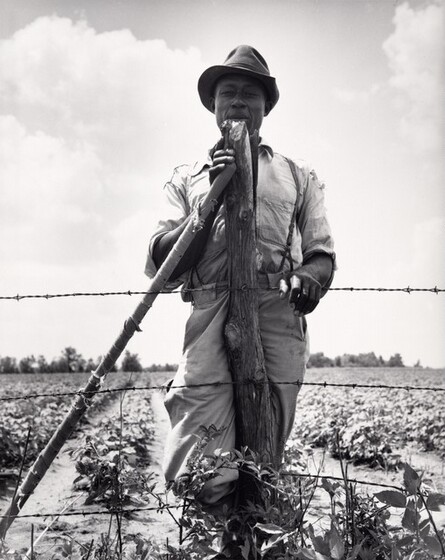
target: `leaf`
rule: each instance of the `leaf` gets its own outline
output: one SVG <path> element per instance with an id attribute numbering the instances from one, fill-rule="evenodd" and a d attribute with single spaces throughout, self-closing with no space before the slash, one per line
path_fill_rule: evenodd
<path id="1" fill-rule="evenodd" d="M 344 544 L 338 531 L 333 525 L 329 534 L 329 544 L 332 560 L 342 560 L 345 550 Z"/>
<path id="2" fill-rule="evenodd" d="M 442 551 L 440 543 L 438 539 L 434 536 L 428 536 L 424 538 L 424 541 L 427 545 L 429 549 L 432 554 L 437 555 L 441 554 Z"/>
<path id="3" fill-rule="evenodd" d="M 322 479 L 321 483 L 321 487 L 328 492 L 331 497 L 335 494 L 335 490 L 334 486 L 331 482 L 326 479 Z"/>
<path id="4" fill-rule="evenodd" d="M 405 487 L 409 494 L 413 495 L 416 494 L 421 482 L 420 476 L 418 474 L 408 463 L 404 463 L 404 478 L 403 476 Z"/>
<path id="5" fill-rule="evenodd" d="M 402 508 L 406 507 L 406 496 L 400 492 L 388 490 L 389 491 L 384 491 L 374 494 L 377 499 L 382 502 L 393 507 Z"/>
<path id="6" fill-rule="evenodd" d="M 316 560 L 316 552 L 310 549 L 300 549 L 298 552 L 297 558 L 300 560 Z"/>
<path id="7" fill-rule="evenodd" d="M 243 559 L 247 559 L 246 560 L 249 558 L 250 549 L 250 545 L 248 539 L 246 538 L 243 544 L 239 546 Z"/>
<path id="8" fill-rule="evenodd" d="M 267 524 L 257 523 L 254 528 L 256 528 L 264 533 L 272 535 L 280 535 L 284 534 L 284 532 L 282 528 L 276 525 L 272 524 Z"/>
<path id="9" fill-rule="evenodd" d="M 391 560 L 401 560 L 401 558 L 402 558 L 400 553 L 397 549 L 395 544 L 393 544 L 391 551 Z"/>
<path id="10" fill-rule="evenodd" d="M 412 535 L 408 535 L 404 537 L 397 541 L 397 546 L 399 549 L 413 544 L 415 542 L 414 540 L 414 536 Z"/>
<path id="11" fill-rule="evenodd" d="M 298 553 L 297 554 L 297 558 L 300 560 L 330 560 L 329 557 L 322 554 L 318 552 L 306 548 L 304 549 L 299 549 Z"/>
<path id="12" fill-rule="evenodd" d="M 261 547 L 261 552 L 263 553 L 271 549 L 284 539 L 284 535 L 272 535 L 272 537 L 263 543 Z"/>
<path id="13" fill-rule="evenodd" d="M 419 530 L 421 538 L 424 539 L 429 533 L 431 527 L 429 519 L 424 519 L 419 525 Z"/>
<path id="14" fill-rule="evenodd" d="M 419 514 L 412 510 L 408 508 L 406 508 L 402 520 L 402 526 L 407 529 L 414 532 L 417 528 L 419 518 Z"/>
<path id="15" fill-rule="evenodd" d="M 440 506 L 445 505 L 445 495 L 437 493 L 430 493 L 427 498 L 426 503 L 427 509 L 431 511 L 440 511 Z"/>
<path id="16" fill-rule="evenodd" d="M 354 546 L 350 554 L 347 559 L 348 560 L 356 560 L 357 557 L 366 539 L 365 538 L 362 542 Z"/>

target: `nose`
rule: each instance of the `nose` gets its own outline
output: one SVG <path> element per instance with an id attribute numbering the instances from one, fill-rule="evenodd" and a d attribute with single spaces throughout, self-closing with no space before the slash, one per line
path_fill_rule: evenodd
<path id="1" fill-rule="evenodd" d="M 232 106 L 236 107 L 245 106 L 245 102 L 243 97 L 241 93 L 238 93 L 233 97 L 232 102 Z"/>

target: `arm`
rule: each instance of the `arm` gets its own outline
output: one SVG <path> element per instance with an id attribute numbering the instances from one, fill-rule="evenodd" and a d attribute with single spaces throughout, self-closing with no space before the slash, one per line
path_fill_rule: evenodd
<path id="1" fill-rule="evenodd" d="M 207 242 L 212 226 L 223 199 L 223 194 L 218 199 L 212 211 L 206 219 L 201 229 L 196 233 L 195 237 L 170 277 L 171 281 L 177 279 L 182 274 L 194 266 L 199 260 Z M 165 233 L 158 238 L 153 248 L 153 259 L 158 269 L 165 259 L 193 216 L 189 215 L 180 225 L 171 231 Z M 233 150 L 227 150 L 217 149 L 214 153 L 211 167 L 209 172 L 212 183 L 219 174 L 224 170 L 226 166 L 234 165 L 234 154 Z"/>
<path id="2" fill-rule="evenodd" d="M 303 260 L 302 266 L 296 270 L 290 272 L 288 278 L 280 283 L 280 296 L 284 297 L 288 293 L 289 304 L 294 308 L 294 312 L 299 315 L 305 315 L 312 312 L 317 306 L 320 300 L 326 293 L 332 282 L 335 268 L 335 255 L 333 249 L 333 242 L 329 224 L 327 220 L 324 202 L 324 186 L 317 178 L 315 172 L 311 171 L 307 174 L 301 207 L 299 211 L 298 226 L 301 232 Z"/>
<path id="3" fill-rule="evenodd" d="M 208 238 L 216 215 L 221 204 L 221 197 L 220 197 L 212 212 L 206 219 L 202 228 L 195 235 L 187 250 L 173 272 L 169 280 L 173 281 L 195 265 L 199 260 Z M 175 229 L 159 237 L 153 248 L 153 259 L 157 267 L 160 267 L 170 252 L 172 248 L 193 216 L 189 215 L 182 224 Z"/>

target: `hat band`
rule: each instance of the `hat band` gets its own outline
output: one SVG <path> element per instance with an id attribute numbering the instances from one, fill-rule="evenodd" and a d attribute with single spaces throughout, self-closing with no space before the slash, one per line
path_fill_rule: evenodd
<path id="1" fill-rule="evenodd" d="M 270 77 L 270 74 L 262 71 L 260 71 L 256 68 L 252 66 L 246 64 L 240 63 L 230 64 L 232 63 L 227 63 L 226 66 L 232 68 L 244 69 L 266 77 Z"/>

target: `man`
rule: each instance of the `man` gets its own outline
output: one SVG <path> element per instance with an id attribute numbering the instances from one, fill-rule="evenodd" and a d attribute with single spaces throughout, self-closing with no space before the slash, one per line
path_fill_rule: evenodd
<path id="1" fill-rule="evenodd" d="M 302 381 L 308 356 L 308 344 L 305 315 L 313 311 L 332 280 L 334 261 L 333 243 L 325 212 L 323 187 L 312 170 L 303 162 L 292 162 L 276 152 L 260 138 L 256 205 L 259 297 L 259 319 L 267 376 L 272 381 Z M 216 449 L 229 450 L 235 446 L 235 424 L 232 386 L 228 384 L 193 388 L 197 383 L 231 382 L 223 337 L 228 301 L 227 278 L 227 255 L 225 243 L 224 205 L 220 199 L 171 277 L 171 288 L 185 283 L 184 295 L 192 299 L 193 309 L 186 327 L 182 360 L 173 384 L 183 388 L 171 388 L 166 397 L 165 404 L 170 416 L 172 428 L 166 443 L 164 468 L 167 481 L 171 481 L 188 472 L 191 458 L 207 428 L 213 427 L 213 437 L 204 440 L 206 454 Z M 260 130 L 263 120 L 278 102 L 279 94 L 275 79 L 271 76 L 265 60 L 253 47 L 242 45 L 233 50 L 222 65 L 212 66 L 203 73 L 198 82 L 199 95 L 204 106 L 215 115 L 218 127 L 227 119 L 244 121 L 250 134 Z M 167 209 L 150 241 L 146 272 L 151 278 L 167 256 L 216 176 L 227 166 L 235 166 L 234 153 L 219 142 L 205 160 L 176 168 L 171 179 L 164 187 Z M 292 429 L 298 390 L 296 385 L 273 385 L 272 402 L 275 438 L 283 447 Z M 218 511 L 224 503 L 229 505 L 238 474 L 232 469 L 220 469 L 219 475 L 208 482 L 196 498 L 211 510 Z M 286 296 L 279 298 L 278 285 Z"/>

